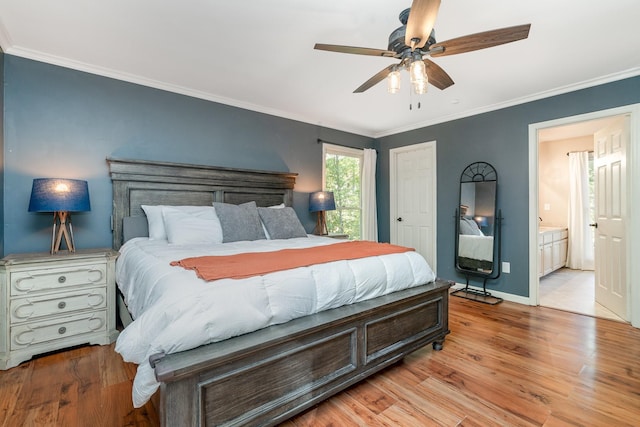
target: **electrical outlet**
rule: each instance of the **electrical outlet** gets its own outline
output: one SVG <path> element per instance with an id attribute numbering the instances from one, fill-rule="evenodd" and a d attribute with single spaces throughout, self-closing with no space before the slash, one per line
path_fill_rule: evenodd
<path id="1" fill-rule="evenodd" d="M 549 203 L 545 203 L 544 205 L 544 209 L 545 211 L 549 211 L 551 210 L 550 205 Z"/>
<path id="2" fill-rule="evenodd" d="M 502 262 L 502 272 L 507 274 L 510 273 L 510 263 L 508 262 Z"/>

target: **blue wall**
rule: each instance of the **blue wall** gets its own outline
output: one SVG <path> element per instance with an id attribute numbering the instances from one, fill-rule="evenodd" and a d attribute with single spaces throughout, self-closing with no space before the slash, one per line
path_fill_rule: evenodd
<path id="1" fill-rule="evenodd" d="M 110 219 L 112 191 L 105 157 L 157 160 L 299 173 L 294 196 L 294 207 L 306 228 L 311 232 L 316 219 L 308 213 L 308 193 L 321 189 L 322 167 L 320 138 L 339 144 L 363 148 L 373 146 L 373 139 L 167 92 L 5 54 L 3 62 L 4 98 L 4 167 L 3 224 L 4 254 L 48 250 L 50 243 L 51 215 L 27 212 L 32 180 L 38 177 L 59 177 L 85 179 L 89 183 L 92 211 L 73 215 L 74 232 L 78 248 L 111 247 Z"/>
<path id="2" fill-rule="evenodd" d="M 89 180 L 92 212 L 74 215 L 74 231 L 79 248 L 110 246 L 111 185 L 105 157 L 144 159 L 293 172 L 299 173 L 293 204 L 308 231 L 313 228 L 315 219 L 307 211 L 307 193 L 321 188 L 321 145 L 316 143 L 317 138 L 348 146 L 378 148 L 378 212 L 380 241 L 389 241 L 389 149 L 433 140 L 437 141 L 438 208 L 438 273 L 440 277 L 462 281 L 453 266 L 454 225 L 453 214 L 457 203 L 459 174 L 472 161 L 487 161 L 496 167 L 500 180 L 498 198 L 504 217 L 503 259 L 511 262 L 511 274 L 503 275 L 491 288 L 523 296 L 528 295 L 528 124 L 621 106 L 640 102 L 640 76 L 620 81 L 382 138 L 378 140 L 206 101 L 42 63 L 5 54 L 0 62 L 4 91 L 0 93 L 4 106 L 3 140 L 4 170 L 0 177 L 4 180 L 2 254 L 47 250 L 50 243 L 50 215 L 27 212 L 32 179 L 38 177 L 65 177 Z"/>
<path id="3" fill-rule="evenodd" d="M 632 104 L 640 102 L 640 77 L 635 77 L 491 112 L 381 138 L 376 144 L 380 153 L 377 196 L 380 240 L 389 241 L 389 149 L 430 141 L 437 141 L 437 272 L 440 277 L 464 282 L 464 278 L 454 271 L 454 211 L 458 205 L 459 179 L 464 168 L 472 162 L 484 161 L 493 165 L 499 174 L 498 203 L 503 215 L 503 260 L 511 262 L 511 272 L 491 284 L 490 288 L 522 296 L 528 296 L 529 287 L 528 242 L 529 189 L 528 174 L 528 128 L 530 124 Z"/>

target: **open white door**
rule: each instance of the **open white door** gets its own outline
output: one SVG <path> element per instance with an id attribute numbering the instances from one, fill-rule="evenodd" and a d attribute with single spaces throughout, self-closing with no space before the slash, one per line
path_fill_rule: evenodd
<path id="1" fill-rule="evenodd" d="M 390 235 L 392 243 L 413 248 L 425 258 L 435 272 L 436 269 L 436 157 L 435 142 L 429 142 L 390 150 Z"/>
<path id="2" fill-rule="evenodd" d="M 595 253 L 595 280 L 596 284 L 595 293 L 596 302 L 607 308 L 625 321 L 629 320 L 628 306 L 629 294 L 627 280 L 626 249 L 627 245 L 626 190 L 626 153 L 630 137 L 630 122 L 629 115 L 618 117 L 612 124 L 594 134 L 594 156 L 596 208 Z"/>

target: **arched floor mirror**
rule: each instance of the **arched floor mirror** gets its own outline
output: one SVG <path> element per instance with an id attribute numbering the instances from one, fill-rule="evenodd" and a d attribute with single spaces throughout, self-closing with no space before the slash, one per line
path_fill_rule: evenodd
<path id="1" fill-rule="evenodd" d="M 498 177 L 495 168 L 487 162 L 475 162 L 466 167 L 461 174 L 459 192 L 459 202 L 455 212 L 455 269 L 466 277 L 466 287 L 451 294 L 491 304 L 498 304 L 502 299 L 494 296 L 486 290 L 488 280 L 497 279 L 501 273 L 501 244 L 500 240 L 501 222 L 501 215 L 497 202 L 497 193 Z M 482 280 L 482 290 L 469 287 L 471 278 L 477 278 Z"/>

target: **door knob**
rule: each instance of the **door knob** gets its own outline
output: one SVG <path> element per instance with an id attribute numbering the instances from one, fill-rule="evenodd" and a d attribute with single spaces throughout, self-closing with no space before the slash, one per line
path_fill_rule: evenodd
<path id="1" fill-rule="evenodd" d="M 594 227 L 597 229 L 598 228 L 598 224 L 596 223 L 591 223 L 593 224 L 589 224 L 589 226 Z"/>
<path id="2" fill-rule="evenodd" d="M 402 222 L 403 221 L 402 217 L 401 217 L 397 218 L 398 223 L 399 222 Z"/>

